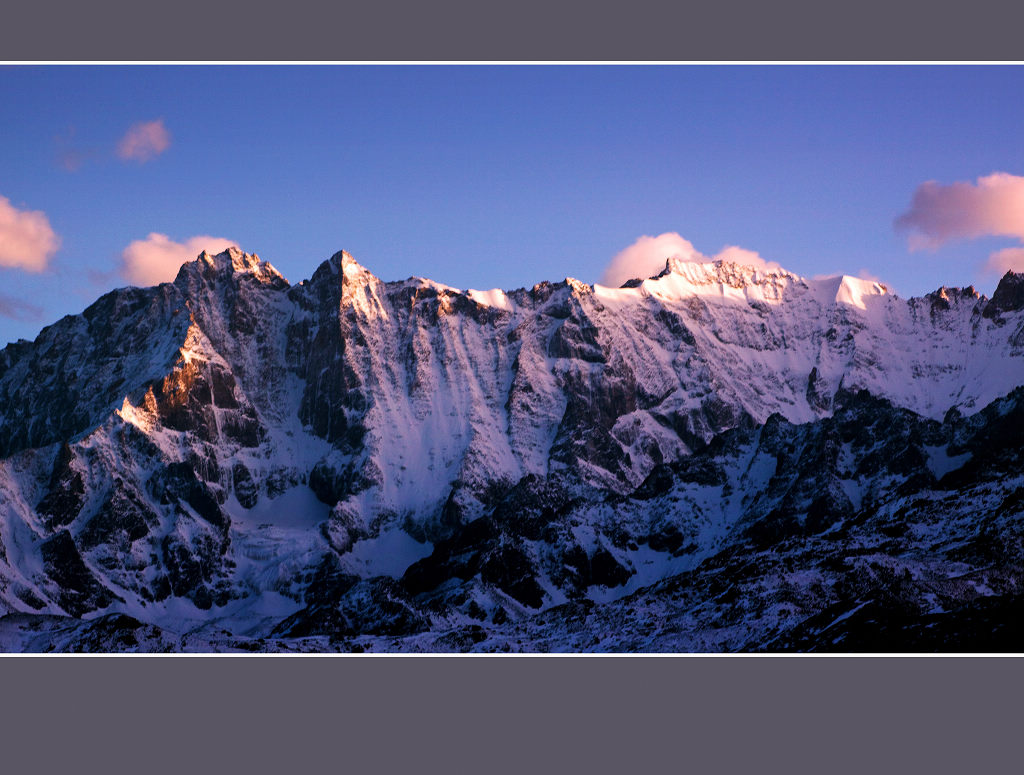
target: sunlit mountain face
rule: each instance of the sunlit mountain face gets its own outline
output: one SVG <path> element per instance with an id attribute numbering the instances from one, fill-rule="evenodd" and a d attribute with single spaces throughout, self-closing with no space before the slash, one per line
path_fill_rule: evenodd
<path id="1" fill-rule="evenodd" d="M 1024 275 L 1007 273 L 990 299 L 971 288 L 942 288 L 921 298 L 900 298 L 880 282 L 844 276 L 807 279 L 779 268 L 722 260 L 667 260 L 660 274 L 609 288 L 568 279 L 516 290 L 461 290 L 423 279 L 384 283 L 342 251 L 295 286 L 258 257 L 232 249 L 185 264 L 171 283 L 119 290 L 0 352 L 0 643 L 4 650 L 260 650 L 485 651 L 1020 650 L 1024 536 Z"/>

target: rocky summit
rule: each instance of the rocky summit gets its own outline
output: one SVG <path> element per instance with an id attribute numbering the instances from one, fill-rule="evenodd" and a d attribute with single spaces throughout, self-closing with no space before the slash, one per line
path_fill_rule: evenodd
<path id="1" fill-rule="evenodd" d="M 1021 650 L 1024 603 L 1024 275 L 1006 274 L 990 300 L 971 288 L 942 288 L 922 298 L 902 299 L 878 282 L 849 277 L 806 279 L 788 272 L 729 263 L 668 260 L 662 274 L 611 288 L 570 280 L 511 291 L 465 291 L 420 278 L 384 283 L 342 251 L 296 286 L 257 256 L 231 250 L 184 264 L 173 283 L 112 291 L 84 310 L 0 350 L 0 649 L 11 651 L 982 651 Z"/>

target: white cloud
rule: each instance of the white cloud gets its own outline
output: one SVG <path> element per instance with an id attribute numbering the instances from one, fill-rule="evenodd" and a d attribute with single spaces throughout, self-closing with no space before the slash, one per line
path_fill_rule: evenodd
<path id="1" fill-rule="evenodd" d="M 697 251 L 690 242 L 674 231 L 653 237 L 646 235 L 640 237 L 632 244 L 614 256 L 605 269 L 599 282 L 604 286 L 617 287 L 634 278 L 644 279 L 657 275 L 665 268 L 667 259 L 672 258 L 683 261 L 703 262 L 720 260 L 737 263 L 761 269 L 780 269 L 778 264 L 764 260 L 758 253 L 736 246 L 727 246 L 714 256 L 709 257 Z"/>
<path id="2" fill-rule="evenodd" d="M 60 238 L 53 230 L 45 213 L 40 211 L 20 210 L 14 207 L 7 198 L 0 196 L 0 267 L 20 268 L 32 272 L 41 272 L 46 268 L 50 258 L 55 254 L 60 245 Z"/>
<path id="3" fill-rule="evenodd" d="M 131 126 L 118 143 L 117 156 L 123 160 L 131 160 L 143 163 L 149 161 L 163 153 L 170 145 L 171 137 L 163 122 L 163 118 L 152 121 L 137 123 Z"/>
<path id="4" fill-rule="evenodd" d="M 157 233 L 150 233 L 146 239 L 133 241 L 122 252 L 121 276 L 136 286 L 146 286 L 172 281 L 183 263 L 194 260 L 205 250 L 212 254 L 220 253 L 229 247 L 236 246 L 237 242 L 228 239 L 203 235 L 191 237 L 180 243 L 172 240 L 166 235 Z"/>

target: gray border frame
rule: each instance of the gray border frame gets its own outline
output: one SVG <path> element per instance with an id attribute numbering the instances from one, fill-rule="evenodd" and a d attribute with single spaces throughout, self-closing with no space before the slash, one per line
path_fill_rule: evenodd
<path id="1" fill-rule="evenodd" d="M 588 772 L 592 771 L 983 772 L 1008 770 L 1017 762 L 1018 688 L 1024 665 L 1019 658 L 776 657 L 348 657 L 1 657 L 0 760 L 7 772 L 72 770 L 281 772 L 346 771 Z M 235 7 L 192 0 L 141 12 L 136 2 L 67 3 L 42 0 L 6 8 L 0 31 L 0 55 L 7 60 L 431 60 L 971 60 L 1020 58 L 1018 9 L 1005 2 L 945 3 L 728 2 L 696 4 L 580 2 L 393 2 L 350 4 L 252 2 Z"/>
<path id="2" fill-rule="evenodd" d="M 0 706 L 4 769 L 10 772 L 100 771 L 311 772 L 694 772 L 866 773 L 871 772 L 995 772 L 1011 770 L 1018 759 L 1020 660 L 1009 658 L 940 658 L 558 657 L 428 658 L 351 656 L 296 658 L 22 658 L 3 660 L 4 699 Z"/>
<path id="3" fill-rule="evenodd" d="M 854 4 L 823 0 L 719 0 L 712 2 L 637 0 L 627 3 L 604 0 L 519 0 L 513 3 L 494 0 L 383 0 L 355 3 L 296 0 L 286 3 L 268 1 L 182 0 L 173 4 L 142 6 L 133 0 L 39 0 L 6 4 L 0 31 L 0 56 L 8 61 L 73 60 L 189 61 L 313 60 L 317 61 L 528 60 L 618 61 L 887 60 L 1012 60 L 1020 57 L 1021 6 L 1002 0 L 974 0 L 971 4 L 946 0 L 862 0 Z"/>

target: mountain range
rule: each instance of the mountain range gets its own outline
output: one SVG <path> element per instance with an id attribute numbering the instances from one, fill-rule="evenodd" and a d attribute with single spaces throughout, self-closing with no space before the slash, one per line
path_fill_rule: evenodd
<path id="1" fill-rule="evenodd" d="M 780 269 L 668 258 L 661 274 L 612 288 L 569 280 L 510 291 L 465 291 L 420 278 L 384 283 L 342 251 L 295 286 L 259 257 L 233 249 L 184 264 L 173 283 L 111 291 L 84 310 L 0 350 L 0 650 L 137 651 L 846 651 L 1019 650 L 1024 568 L 1022 433 L 1024 429 L 1024 275 L 1008 272 L 990 299 L 971 288 L 941 288 L 921 298 L 900 298 L 879 282 L 845 276 L 807 279 Z"/>

